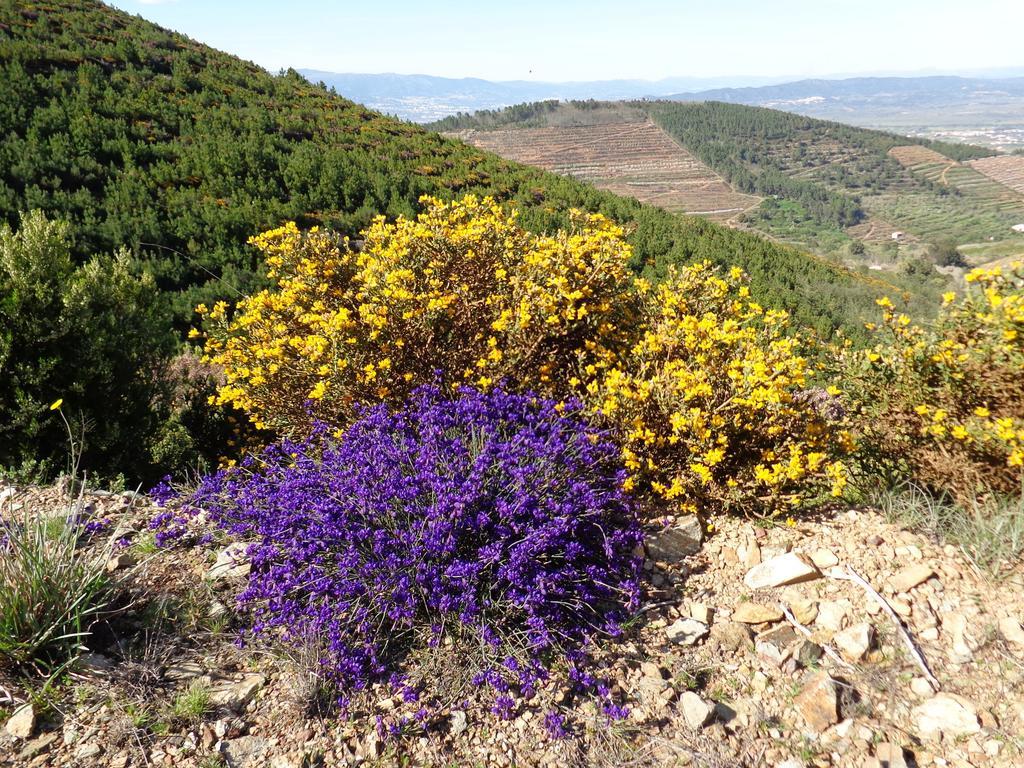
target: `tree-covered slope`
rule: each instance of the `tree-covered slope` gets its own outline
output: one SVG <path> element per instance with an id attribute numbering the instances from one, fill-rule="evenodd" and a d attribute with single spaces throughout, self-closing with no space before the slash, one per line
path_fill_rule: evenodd
<path id="1" fill-rule="evenodd" d="M 660 272 L 670 264 L 702 258 L 745 266 L 764 302 L 792 310 L 801 322 L 826 332 L 843 325 L 856 330 L 874 295 L 886 288 L 800 251 L 699 220 L 680 217 L 494 156 L 428 131 L 373 113 L 289 72 L 274 77 L 258 67 L 91 0 L 32 2 L 0 2 L 0 219 L 16 225 L 19 210 L 38 209 L 70 221 L 77 259 L 125 245 L 156 274 L 160 287 L 173 298 L 180 326 L 195 302 L 244 292 L 260 281 L 260 266 L 246 239 L 289 218 L 302 226 L 325 225 L 353 235 L 376 214 L 412 214 L 422 193 L 448 198 L 475 191 L 518 203 L 526 227 L 539 231 L 565 225 L 570 206 L 601 211 L 630 227 L 638 267 Z"/>
<path id="2" fill-rule="evenodd" d="M 778 110 L 713 102 L 679 103 L 665 101 L 648 104 L 646 111 L 663 129 L 721 173 L 740 190 L 789 199 L 801 204 L 815 221 L 850 227 L 865 217 L 858 194 L 904 186 L 913 180 L 888 153 L 894 146 L 923 145 L 955 160 L 989 156 L 993 151 L 982 148 L 923 140 L 806 117 Z"/>

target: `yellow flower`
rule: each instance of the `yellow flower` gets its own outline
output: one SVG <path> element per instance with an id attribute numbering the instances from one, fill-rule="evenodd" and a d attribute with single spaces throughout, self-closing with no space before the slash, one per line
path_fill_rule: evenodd
<path id="1" fill-rule="evenodd" d="M 689 467 L 692 472 L 694 472 L 703 483 L 707 484 L 712 481 L 712 475 L 708 467 L 698 462 L 693 462 Z"/>
<path id="2" fill-rule="evenodd" d="M 630 473 L 629 487 L 685 499 L 680 508 L 704 515 L 719 511 L 784 511 L 810 495 L 842 484 L 845 474 L 835 469 L 852 448 L 852 438 L 839 436 L 799 394 L 811 388 L 819 357 L 816 343 L 800 336 L 786 313 L 757 304 L 742 268 L 721 270 L 707 262 L 678 267 L 657 287 L 630 273 L 632 253 L 621 228 L 602 216 L 573 212 L 570 230 L 549 236 L 531 234 L 517 225 L 515 214 L 491 199 L 471 196 L 449 202 L 424 197 L 424 211 L 414 218 L 375 218 L 363 234 L 364 246 L 357 254 L 328 232 L 301 232 L 293 222 L 252 238 L 267 264 L 274 287 L 243 300 L 232 311 L 219 304 L 204 317 L 205 360 L 226 372 L 215 402 L 236 407 L 269 428 L 302 429 L 307 423 L 306 398 L 316 401 L 318 414 L 344 427 L 364 402 L 401 402 L 415 386 L 441 378 L 452 392 L 468 382 L 486 388 L 503 379 L 557 401 L 579 396 L 592 417 L 601 414 L 622 437 L 622 460 Z"/>
<path id="3" fill-rule="evenodd" d="M 49 408 L 50 411 L 54 411 L 60 409 L 63 403 L 63 398 L 59 398 L 52 403 Z"/>
<path id="4" fill-rule="evenodd" d="M 703 457 L 704 462 L 709 466 L 714 466 L 721 462 L 725 455 L 725 451 L 720 448 L 713 448 L 705 453 Z"/>

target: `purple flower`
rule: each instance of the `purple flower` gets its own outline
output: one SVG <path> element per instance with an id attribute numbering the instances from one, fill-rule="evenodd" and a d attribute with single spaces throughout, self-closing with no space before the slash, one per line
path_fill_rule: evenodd
<path id="1" fill-rule="evenodd" d="M 512 719 L 514 713 L 515 703 L 514 699 L 510 696 L 503 694 L 496 697 L 492 706 L 492 712 L 500 718 L 504 720 Z"/>
<path id="2" fill-rule="evenodd" d="M 111 522 L 110 518 L 104 518 L 102 519 L 85 522 L 84 527 L 84 532 L 88 537 L 102 532 L 110 526 Z"/>
<path id="3" fill-rule="evenodd" d="M 165 475 L 157 485 L 148 492 L 148 497 L 159 506 L 166 506 L 167 503 L 177 498 L 178 493 L 172 486 L 172 479 L 170 475 Z"/>
<path id="4" fill-rule="evenodd" d="M 552 739 L 563 739 L 569 737 L 569 732 L 566 726 L 563 715 L 555 711 L 549 711 L 544 718 L 544 725 L 547 732 Z"/>
<path id="5" fill-rule="evenodd" d="M 560 409 L 554 401 L 499 390 L 484 394 L 465 388 L 453 400 L 431 385 L 415 390 L 407 406 L 393 413 L 384 406 L 370 408 L 338 439 L 321 423 L 305 441 L 283 440 L 241 466 L 206 478 L 195 493 L 162 511 L 152 527 L 174 534 L 188 526 L 196 508 L 233 537 L 250 543 L 251 573 L 239 601 L 250 617 L 250 633 L 300 642 L 315 636 L 325 645 L 324 675 L 342 692 L 362 690 L 375 681 L 388 681 L 410 700 L 417 695 L 402 664 L 410 650 L 473 631 L 493 654 L 493 665 L 473 679 L 495 691 L 494 712 L 509 717 L 514 707 L 513 690 L 532 695 L 552 664 L 565 659 L 571 669 L 583 666 L 595 638 L 617 634 L 621 620 L 639 599 L 639 559 L 632 553 L 642 537 L 630 497 L 621 490 L 625 476 L 616 446 L 583 419 L 578 402 Z M 577 681 L 592 688 L 597 679 L 579 672 Z"/>

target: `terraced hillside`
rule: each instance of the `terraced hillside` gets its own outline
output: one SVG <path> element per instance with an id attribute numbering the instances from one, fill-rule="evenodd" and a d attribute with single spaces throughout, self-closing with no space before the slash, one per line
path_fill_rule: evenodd
<path id="1" fill-rule="evenodd" d="M 768 109 L 710 102 L 685 104 L 653 101 L 649 102 L 543 102 L 448 119 L 437 124 L 439 130 L 455 131 L 477 146 L 667 208 L 706 215 L 851 265 L 920 274 L 919 261 L 949 242 L 983 249 L 993 259 L 1019 252 L 1024 237 L 1011 228 L 1024 220 L 1024 158 L 991 157 L 992 149 L 917 139 Z"/>
<path id="2" fill-rule="evenodd" d="M 869 214 L 863 222 L 847 229 L 845 233 L 856 241 L 860 241 L 866 244 L 879 245 L 893 242 L 896 237 L 908 242 L 916 242 L 920 239 L 914 235 L 907 233 L 904 229 L 879 215 Z"/>
<path id="3" fill-rule="evenodd" d="M 1005 255 L 1016 250 L 1020 237 L 1010 228 L 1024 216 L 1024 195 L 991 180 L 963 162 L 991 154 L 991 150 L 926 141 L 768 110 L 721 104 L 676 105 L 654 102 L 648 107 L 655 122 L 740 189 L 764 195 L 764 203 L 745 217 L 750 226 L 771 236 L 843 261 L 866 261 L 877 269 L 916 269 L 917 259 L 939 252 L 931 246 L 951 242 L 957 245 L 1001 243 Z"/>
<path id="4" fill-rule="evenodd" d="M 933 183 L 948 186 L 979 200 L 991 203 L 991 208 L 1003 211 L 1016 211 L 1024 207 L 1024 158 L 1005 156 L 976 160 L 969 164 L 960 163 L 928 148 L 916 146 L 893 147 L 890 154 L 915 175 Z M 1016 189 L 999 180 L 996 176 L 983 173 L 975 164 L 981 163 L 981 167 L 1006 168 L 1003 173 L 1012 179 L 1012 169 L 1015 163 L 1006 166 L 1005 160 L 1020 160 L 1020 189 Z"/>
<path id="5" fill-rule="evenodd" d="M 480 148 L 488 150 L 504 157 L 592 183 L 596 187 L 658 206 L 670 211 L 701 215 L 718 220 L 729 220 L 759 204 L 761 198 L 734 191 L 720 176 L 683 148 L 650 120 L 639 120 L 602 124 L 482 131 L 470 130 L 451 134 Z"/>
<path id="6" fill-rule="evenodd" d="M 946 165 L 955 162 L 939 152 L 927 147 L 918 145 L 906 145 L 904 146 L 895 146 L 889 150 L 889 155 L 898 161 L 902 165 L 911 169 L 935 164 Z"/>
<path id="7" fill-rule="evenodd" d="M 1024 220 L 1024 194 L 982 173 L 971 164 L 961 163 L 927 147 L 909 145 L 892 148 L 888 153 L 915 176 L 929 185 L 867 199 L 864 204 L 871 209 L 884 213 L 926 239 L 943 237 L 950 230 L 959 232 L 963 237 L 979 241 L 1005 237 L 1012 234 L 1011 226 Z M 1009 158 L 993 157 L 972 162 L 989 164 Z"/>
<path id="8" fill-rule="evenodd" d="M 1024 156 L 1014 155 L 1010 156 L 1000 156 L 978 159 L 971 162 L 972 168 L 1000 183 L 1024 195 Z"/>

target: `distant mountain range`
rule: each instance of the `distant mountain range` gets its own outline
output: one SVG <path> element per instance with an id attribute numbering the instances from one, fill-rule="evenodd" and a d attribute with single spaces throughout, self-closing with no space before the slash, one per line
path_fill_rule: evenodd
<path id="1" fill-rule="evenodd" d="M 668 96 L 673 100 L 710 100 L 750 104 L 760 106 L 799 104 L 846 104 L 851 106 L 863 103 L 888 106 L 893 108 L 928 105 L 947 105 L 951 102 L 1024 97 L 1024 77 L 1006 78 L 969 78 L 950 76 L 930 76 L 926 77 L 861 77 L 835 80 L 825 79 L 808 79 L 792 82 L 751 87 L 704 89 Z"/>
<path id="2" fill-rule="evenodd" d="M 822 117 L 847 119 L 867 116 L 906 118 L 907 114 L 929 110 L 970 110 L 970 114 L 985 111 L 1008 109 L 1018 116 L 1024 111 L 1024 77 L 1006 78 L 970 78 L 947 76 L 925 77 L 863 77 L 838 80 L 810 79 L 787 83 L 738 88 L 702 89 L 670 95 L 668 99 L 686 101 L 719 101 L 777 108 Z M 946 120 L 955 117 L 946 113 Z"/>
<path id="3" fill-rule="evenodd" d="M 922 137 L 978 143 L 1004 150 L 1024 148 L 1024 77 L 998 78 L 970 78 L 949 76 L 908 77 L 868 77 L 837 80 L 809 80 L 752 87 L 691 90 L 666 97 L 677 101 L 718 101 L 771 108 L 868 127 L 883 128 Z"/>
<path id="4" fill-rule="evenodd" d="M 738 85 L 762 85 L 779 82 L 779 78 L 740 78 L 732 77 L 706 78 L 678 77 L 655 81 L 639 80 L 613 80 L 572 82 L 492 81 L 476 78 L 448 78 L 424 75 L 378 74 L 350 74 L 301 69 L 300 73 L 313 82 L 322 82 L 333 87 L 343 96 L 382 112 L 417 122 L 428 122 L 461 112 L 472 112 L 484 109 L 497 109 L 514 104 L 553 99 L 561 100 L 592 99 L 605 100 L 663 98 L 673 93 Z"/>
<path id="5" fill-rule="evenodd" d="M 604 100 L 665 99 L 684 101 L 711 100 L 772 108 L 869 127 L 886 128 L 913 135 L 982 143 L 1002 149 L 1024 148 L 1024 69 L 1000 71 L 1000 77 L 927 76 L 923 77 L 856 77 L 841 79 L 810 79 L 788 82 L 746 78 L 670 78 L 658 81 L 620 80 L 577 82 L 490 81 L 476 78 L 455 79 L 421 75 L 375 74 L 339 74 L 313 70 L 299 70 L 306 78 L 332 86 L 342 95 L 377 110 L 416 122 L 429 122 L 450 115 L 550 99 L 563 100 L 588 99 Z M 739 79 L 745 87 L 732 87 Z"/>

